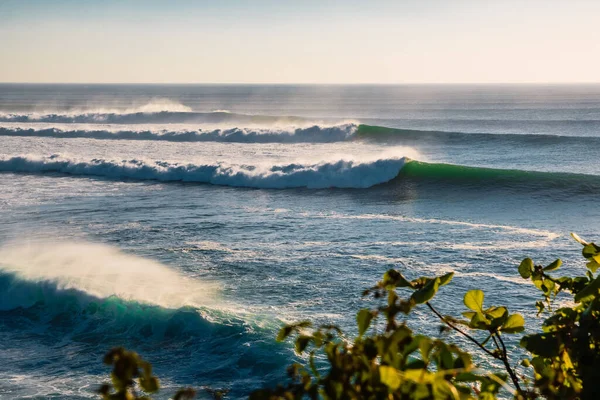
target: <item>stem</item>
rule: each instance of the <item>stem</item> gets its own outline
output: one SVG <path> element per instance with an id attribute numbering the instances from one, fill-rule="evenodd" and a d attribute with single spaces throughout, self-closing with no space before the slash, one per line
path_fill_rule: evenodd
<path id="1" fill-rule="evenodd" d="M 522 394 L 524 393 L 519 384 L 519 380 L 509 364 L 507 357 L 507 351 L 505 345 L 500 336 L 496 333 L 492 333 L 492 338 L 497 348 L 501 355 L 499 356 L 490 351 L 486 348 L 474 338 L 447 320 L 428 302 L 425 303 L 438 318 L 447 325 L 474 343 L 486 353 L 494 358 L 499 359 L 502 361 L 517 391 L 517 393 Z M 502 346 L 502 350 L 496 338 L 497 337 Z"/>
<path id="2" fill-rule="evenodd" d="M 481 349 L 486 353 L 494 358 L 500 358 L 486 348 L 474 338 L 453 324 L 448 321 L 428 302 L 424 303 L 429 307 L 434 314 L 447 325 L 477 345 Z"/>
<path id="3" fill-rule="evenodd" d="M 492 337 L 496 346 L 501 353 L 502 354 L 501 358 L 500 358 L 504 365 L 514 384 L 518 394 L 524 394 L 519 384 L 519 380 L 518 378 L 512 369 L 508 361 L 506 347 L 501 337 L 498 333 L 493 333 Z M 502 349 L 501 349 L 496 338 L 498 339 L 501 345 Z"/>

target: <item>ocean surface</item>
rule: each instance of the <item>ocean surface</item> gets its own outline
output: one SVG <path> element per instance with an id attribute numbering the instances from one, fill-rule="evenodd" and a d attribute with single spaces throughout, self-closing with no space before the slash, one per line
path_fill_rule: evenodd
<path id="1" fill-rule="evenodd" d="M 229 390 L 229 398 L 243 398 L 253 389 L 285 380 L 285 366 L 294 358 L 291 344 L 274 341 L 281 323 L 305 319 L 338 324 L 352 334 L 356 310 L 373 304 L 360 295 L 392 266 L 412 278 L 456 271 L 452 284 L 442 288 L 433 303 L 444 313 L 460 315 L 463 295 L 468 289 L 485 288 L 487 304 L 505 305 L 522 313 L 533 328 L 540 323 L 535 314 L 536 290 L 519 276 L 515 267 L 527 255 L 542 264 L 562 257 L 566 272 L 584 273 L 579 245 L 568 237 L 573 230 L 585 239 L 600 240 L 600 85 L 470 85 L 358 86 L 168 85 L 41 85 L 1 84 L 0 89 L 0 398 L 95 398 L 94 390 L 109 377 L 101 356 L 113 346 L 122 345 L 137 351 L 153 363 L 164 388 L 158 398 L 165 398 L 183 385 Z M 418 310 L 408 321 L 416 330 L 437 335 L 437 321 L 425 310 Z"/>

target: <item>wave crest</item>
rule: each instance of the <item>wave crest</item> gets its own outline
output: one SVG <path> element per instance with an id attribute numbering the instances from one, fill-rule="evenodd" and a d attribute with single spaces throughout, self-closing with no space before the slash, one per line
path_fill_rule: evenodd
<path id="1" fill-rule="evenodd" d="M 283 128 L 279 129 L 263 128 L 248 128 L 181 130 L 132 130 L 82 129 L 60 129 L 52 127 L 43 129 L 35 128 L 14 128 L 0 127 L 0 136 L 35 137 L 70 138 L 85 138 L 107 140 L 147 140 L 185 142 L 225 142 L 248 143 L 329 143 L 346 141 L 353 137 L 358 127 L 352 123 L 328 127 L 314 126 L 303 128 Z"/>
<path id="2" fill-rule="evenodd" d="M 0 157 L 0 171 L 7 172 L 42 173 L 58 173 L 81 176 L 95 176 L 118 179 L 155 180 L 165 182 L 193 182 L 238 187 L 282 189 L 287 188 L 366 188 L 387 182 L 395 178 L 408 160 L 404 157 L 396 157 L 367 161 L 340 160 L 331 162 L 309 163 L 296 163 L 273 165 L 239 165 L 220 162 L 209 164 L 183 164 L 164 161 L 126 160 L 121 161 L 100 159 L 81 160 L 58 155 L 44 157 L 24 156 Z"/>
<path id="3" fill-rule="evenodd" d="M 300 117 L 288 116 L 280 116 L 258 115 L 235 113 L 225 110 L 218 110 L 211 112 L 196 112 L 184 107 L 172 107 L 166 110 L 161 106 L 148 105 L 143 107 L 120 111 L 107 109 L 87 110 L 74 110 L 69 112 L 13 113 L 0 113 L 0 122 L 26 123 L 31 122 L 37 123 L 41 122 L 50 123 L 127 124 L 168 123 L 206 123 L 219 124 L 223 123 L 240 124 L 273 125 L 314 125 L 315 120 Z"/>

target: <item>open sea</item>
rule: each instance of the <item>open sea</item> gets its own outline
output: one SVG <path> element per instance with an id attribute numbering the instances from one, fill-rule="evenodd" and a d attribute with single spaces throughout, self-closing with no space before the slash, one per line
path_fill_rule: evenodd
<path id="1" fill-rule="evenodd" d="M 285 380 L 285 367 L 294 357 L 291 344 L 274 341 L 281 323 L 306 319 L 337 324 L 355 333 L 355 312 L 373 304 L 360 296 L 391 267 L 412 278 L 456 271 L 452 284 L 442 288 L 433 302 L 443 313 L 460 315 L 464 291 L 483 287 L 488 305 L 504 305 L 523 314 L 533 329 L 539 322 L 535 313 L 536 289 L 518 275 L 516 267 L 525 256 L 545 264 L 562 257 L 565 272 L 584 273 L 580 246 L 568 236 L 573 231 L 588 240 L 600 240 L 600 85 L 330 85 L 66 85 L 0 84 L 0 398 L 94 398 L 98 385 L 107 380 L 109 369 L 101 363 L 103 354 L 117 344 L 137 351 L 153 363 L 164 388 L 158 398 L 166 398 L 182 385 L 229 390 L 229 399 L 244 398 L 251 390 Z M 416 330 L 437 335 L 438 321 L 419 308 L 408 322 Z"/>

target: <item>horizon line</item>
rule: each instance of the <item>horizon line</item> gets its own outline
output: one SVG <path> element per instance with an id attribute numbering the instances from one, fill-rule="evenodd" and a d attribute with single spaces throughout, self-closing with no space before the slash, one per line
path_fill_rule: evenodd
<path id="1" fill-rule="evenodd" d="M 428 85 L 599 85 L 600 81 L 558 81 L 554 82 L 550 81 L 546 82 L 529 81 L 521 82 L 123 82 L 61 82 L 55 81 L 51 82 L 13 81 L 0 81 L 0 85 L 20 84 L 27 85 L 212 85 L 216 86 L 221 85 L 239 85 L 258 86 L 262 85 L 283 86 L 354 86 L 375 86 Z"/>

